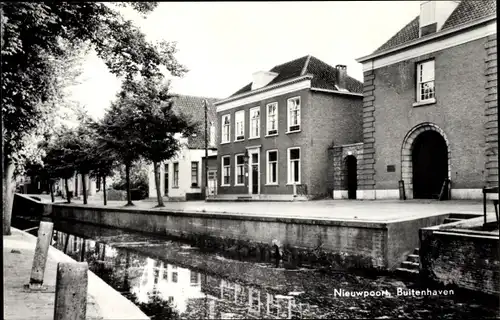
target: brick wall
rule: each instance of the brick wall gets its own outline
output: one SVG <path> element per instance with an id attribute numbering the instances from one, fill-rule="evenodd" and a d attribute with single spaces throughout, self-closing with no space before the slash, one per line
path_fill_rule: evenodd
<path id="1" fill-rule="evenodd" d="M 422 270 L 422 274 L 427 278 L 446 285 L 453 284 L 461 288 L 498 295 L 500 292 L 500 274 L 499 243 L 498 237 L 483 237 L 475 235 L 442 233 L 431 229 L 421 229 L 421 237 L 420 258 Z"/>
<path id="2" fill-rule="evenodd" d="M 490 40 L 483 38 L 380 68 L 365 73 L 364 124 L 364 146 L 365 144 L 362 188 L 368 189 L 374 186 L 378 189 L 397 189 L 401 174 L 401 152 L 404 138 L 411 129 L 423 123 L 432 123 L 442 130 L 449 140 L 450 166 L 450 176 L 453 188 L 458 189 L 462 188 L 467 189 L 481 188 L 485 182 L 485 109 L 485 65 L 486 55 L 485 44 Z M 436 103 L 422 106 L 412 106 L 416 99 L 416 64 L 427 59 L 435 59 L 435 75 Z M 396 171 L 391 173 L 386 170 L 387 165 L 395 165 Z M 371 180 L 375 174 L 375 181 Z M 370 156 L 373 151 L 374 157 Z"/>
<path id="3" fill-rule="evenodd" d="M 364 146 L 363 159 L 360 163 L 360 173 L 358 181 L 359 181 L 358 185 L 360 190 L 372 190 L 375 186 L 375 130 L 376 126 L 375 119 L 375 74 L 373 70 L 371 71 L 364 72 L 364 83 L 363 106 L 363 141 Z"/>
<path id="4" fill-rule="evenodd" d="M 486 93 L 485 104 L 486 102 L 485 114 L 486 118 L 485 131 L 486 146 L 485 151 L 486 160 L 485 164 L 486 176 L 486 182 L 487 186 L 498 186 L 498 115 L 497 92 L 497 48 L 496 33 L 495 35 L 489 36 L 485 44 L 485 47 L 487 56 L 485 61 Z"/>
<path id="5" fill-rule="evenodd" d="M 310 172 L 308 186 L 309 194 L 318 195 L 326 195 L 331 196 L 331 191 L 332 187 L 331 180 L 327 175 L 332 164 L 331 158 L 329 155 L 329 147 L 334 146 L 357 143 L 361 141 L 362 137 L 362 98 L 358 96 L 353 96 L 316 92 L 311 93 L 311 101 L 312 105 L 311 114 L 308 136 L 310 154 L 308 154 L 310 166 Z"/>

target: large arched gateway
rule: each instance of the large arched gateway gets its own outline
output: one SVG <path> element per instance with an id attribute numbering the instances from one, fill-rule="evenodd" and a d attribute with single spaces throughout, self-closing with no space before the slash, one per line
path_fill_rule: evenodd
<path id="1" fill-rule="evenodd" d="M 445 134 L 441 129 L 434 124 L 430 123 L 422 123 L 413 128 L 405 137 L 402 148 L 402 158 L 401 162 L 402 168 L 402 178 L 406 187 L 406 194 L 407 198 L 433 199 L 438 197 L 442 189 L 445 180 L 450 178 L 450 157 L 449 144 Z"/>

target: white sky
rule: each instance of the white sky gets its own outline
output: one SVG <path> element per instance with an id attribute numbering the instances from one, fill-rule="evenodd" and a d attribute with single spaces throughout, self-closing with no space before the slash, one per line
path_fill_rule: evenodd
<path id="1" fill-rule="evenodd" d="M 252 73 L 261 70 L 268 70 L 276 65 L 310 54 L 333 66 L 345 63 L 349 75 L 362 81 L 362 66 L 354 60 L 371 53 L 419 14 L 419 1 L 326 1 L 316 2 L 161 2 L 155 11 L 149 14 L 145 19 L 131 10 L 124 11 L 125 17 L 134 21 L 151 41 L 163 39 L 177 42 L 177 59 L 190 70 L 184 77 L 172 79 L 172 92 L 191 95 L 224 98 L 250 82 Z M 84 66 L 83 83 L 73 89 L 73 97 L 88 109 L 91 114 L 100 118 L 120 87 L 118 79 L 108 72 L 105 65 L 94 53 L 87 57 Z"/>

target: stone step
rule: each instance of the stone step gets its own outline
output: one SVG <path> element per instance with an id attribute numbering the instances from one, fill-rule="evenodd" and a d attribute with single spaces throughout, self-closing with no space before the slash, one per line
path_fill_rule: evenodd
<path id="1" fill-rule="evenodd" d="M 396 269 L 396 273 L 401 276 L 407 277 L 411 277 L 413 278 L 419 275 L 419 270 L 407 269 L 403 267 Z"/>
<path id="2" fill-rule="evenodd" d="M 418 263 L 420 262 L 420 258 L 418 254 L 411 254 L 407 257 L 407 261 L 412 262 Z"/>
<path id="3" fill-rule="evenodd" d="M 402 267 L 410 270 L 416 270 L 418 271 L 420 267 L 419 263 L 415 262 L 405 261 L 401 264 Z"/>
<path id="4" fill-rule="evenodd" d="M 464 219 L 456 218 L 446 218 L 443 223 L 444 224 L 456 222 L 461 221 Z"/>

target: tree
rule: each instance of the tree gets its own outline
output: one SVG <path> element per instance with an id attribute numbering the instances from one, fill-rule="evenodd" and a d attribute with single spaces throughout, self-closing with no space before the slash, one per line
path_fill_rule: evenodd
<path id="1" fill-rule="evenodd" d="M 119 13 L 117 6 L 129 6 L 144 14 L 153 10 L 157 4 L 136 2 L 113 4 L 86 2 L 71 3 L 49 2 L 2 2 L 0 6 L 0 13 L 2 17 L 2 59 L 1 63 L 2 77 L 0 81 L 2 109 L 2 139 L 3 193 L 3 235 L 9 235 L 13 195 L 13 179 L 16 167 L 21 172 L 25 155 L 22 151 L 26 142 L 25 136 L 29 136 L 35 130 L 46 124 L 56 105 L 50 103 L 61 89 L 56 77 L 57 61 L 72 53 L 63 44 L 79 45 L 88 44 L 93 47 L 112 73 L 126 79 L 133 79 L 138 75 L 148 78 L 154 76 L 161 76 L 159 66 L 164 65 L 175 77 L 185 70 L 174 57 L 176 51 L 175 43 L 161 42 L 155 45 L 147 42 L 144 35 Z"/>
<path id="2" fill-rule="evenodd" d="M 161 83 L 161 79 L 144 79 L 144 80 L 134 84 L 125 100 L 127 105 L 129 105 L 137 111 L 131 121 L 136 129 L 135 133 L 142 143 L 138 146 L 140 155 L 153 163 L 156 191 L 158 202 L 158 207 L 164 206 L 160 191 L 160 179 L 159 164 L 164 161 L 176 155 L 181 146 L 179 139 L 176 138 L 175 134 L 189 135 L 193 133 L 197 124 L 192 121 L 181 114 L 177 114 L 173 112 L 171 97 L 168 93 L 168 84 Z"/>

